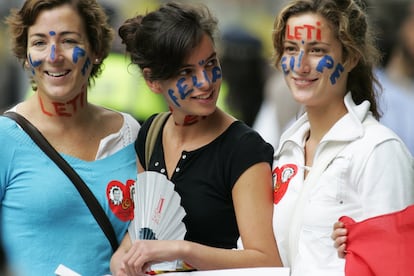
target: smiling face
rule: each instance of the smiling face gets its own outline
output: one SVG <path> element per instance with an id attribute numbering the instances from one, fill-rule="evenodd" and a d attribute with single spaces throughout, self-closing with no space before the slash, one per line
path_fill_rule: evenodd
<path id="1" fill-rule="evenodd" d="M 185 120 L 194 120 L 191 118 L 208 116 L 214 112 L 216 108 L 216 104 L 221 84 L 222 72 L 212 40 L 207 34 L 203 36 L 198 46 L 194 48 L 182 67 L 181 67 L 177 76 L 164 81 L 157 81 L 159 84 L 159 88 L 156 92 L 161 92 L 167 100 L 172 111 L 176 114 L 181 114 L 184 119 L 184 124 L 189 123 Z"/>
<path id="2" fill-rule="evenodd" d="M 35 81 L 38 87 L 37 92 L 50 98 L 57 101 L 68 101 L 74 98 L 86 89 L 95 56 L 91 53 L 87 36 L 81 17 L 78 14 L 70 5 L 64 5 L 40 12 L 33 25 L 29 27 L 28 34 L 28 41 L 27 60 Z"/>
<path id="3" fill-rule="evenodd" d="M 329 24 L 323 17 L 313 13 L 303 13 L 289 18 L 287 22 L 285 36 L 283 44 L 283 55 L 281 61 L 281 67 L 284 74 L 286 82 L 290 89 L 296 101 L 307 106 L 312 106 L 325 105 L 336 102 L 343 102 L 343 97 L 346 92 L 346 86 L 347 76 L 350 69 L 345 66 L 343 60 L 343 56 L 342 45 L 333 32 Z"/>

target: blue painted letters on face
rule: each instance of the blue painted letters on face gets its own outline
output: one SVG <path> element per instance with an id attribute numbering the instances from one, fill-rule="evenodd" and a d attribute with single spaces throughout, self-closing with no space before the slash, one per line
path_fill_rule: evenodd
<path id="1" fill-rule="evenodd" d="M 190 89 L 186 92 L 187 88 L 188 90 L 188 85 L 183 83 L 186 81 L 186 78 L 182 78 L 178 80 L 176 85 L 178 89 L 178 91 L 180 95 L 180 99 L 184 99 L 190 94 L 194 91 L 194 89 Z M 193 75 L 193 82 L 197 80 L 194 80 L 195 77 Z M 196 83 L 194 83 L 194 84 L 197 88 Z"/>
<path id="2" fill-rule="evenodd" d="M 53 60 L 54 61 L 56 57 L 56 46 L 54 45 L 52 45 L 51 50 L 50 56 L 51 60 Z M 50 31 L 49 34 L 51 36 L 55 36 L 56 34 L 56 32 L 52 31 Z"/>
<path id="3" fill-rule="evenodd" d="M 304 53 L 305 52 L 301 51 L 298 58 L 298 67 L 302 66 L 301 65 L 301 63 Z"/>
<path id="4" fill-rule="evenodd" d="M 33 61 L 31 55 L 29 54 L 28 56 L 29 62 L 31 69 L 32 74 L 35 75 L 35 70 L 33 69 L 41 65 L 42 63 L 42 61 L 38 60 L 40 61 Z"/>
<path id="5" fill-rule="evenodd" d="M 86 75 L 88 69 L 91 63 L 90 59 L 88 58 L 87 58 L 84 65 L 83 64 L 82 70 L 82 74 L 85 75 Z"/>
<path id="6" fill-rule="evenodd" d="M 295 65 L 295 58 L 292 56 L 290 59 L 290 68 L 293 72 L 294 71 Z"/>
<path id="7" fill-rule="evenodd" d="M 283 56 L 281 60 L 281 67 L 284 74 L 287 75 L 289 72 L 288 68 L 286 64 L 287 57 L 285 56 Z"/>
<path id="8" fill-rule="evenodd" d="M 207 71 L 203 70 L 205 71 L 203 71 L 204 77 L 208 82 L 209 84 L 210 82 L 210 81 Z"/>
<path id="9" fill-rule="evenodd" d="M 344 71 L 344 67 L 339 63 L 336 67 L 335 70 L 330 77 L 330 80 L 332 84 L 335 84 L 337 79 L 339 78 L 341 73 Z"/>
<path id="10" fill-rule="evenodd" d="M 51 60 L 52 60 L 54 61 L 56 57 L 56 45 L 52 45 L 51 50 L 50 56 Z"/>
<path id="11" fill-rule="evenodd" d="M 199 88 L 203 86 L 203 82 L 198 82 L 198 80 L 196 76 L 192 76 L 191 79 L 192 77 L 192 82 L 195 87 Z M 206 71 L 203 71 L 205 77 L 206 75 L 204 72 Z"/>
<path id="12" fill-rule="evenodd" d="M 332 57 L 328 55 L 325 55 L 319 62 L 316 67 L 316 71 L 320 73 L 323 73 L 324 69 L 330 69 L 334 68 L 334 63 L 335 63 Z M 284 55 L 281 59 L 281 68 L 283 72 L 286 76 L 290 71 L 294 71 L 295 67 L 295 57 L 291 55 L 289 62 L 289 66 L 287 65 L 288 57 Z M 341 74 L 344 70 L 344 68 L 342 64 L 338 63 L 335 68 L 333 73 L 331 74 L 330 78 L 331 84 L 335 84 L 337 80 L 340 76 Z M 298 62 L 297 66 L 300 67 L 302 61 L 303 53 L 302 51 L 298 57 Z"/>
<path id="13" fill-rule="evenodd" d="M 332 57 L 327 55 L 325 55 L 318 64 L 316 69 L 317 71 L 322 73 L 324 69 L 325 68 L 332 69 L 334 66 L 334 61 Z M 341 73 L 344 71 L 344 66 L 343 68 L 342 64 L 338 63 L 330 77 L 330 80 L 332 84 L 335 84 L 337 79 L 339 78 Z"/>
<path id="14" fill-rule="evenodd" d="M 38 60 L 40 61 L 33 61 L 30 54 L 29 55 L 29 61 L 31 66 L 35 68 L 36 67 L 40 66 L 42 63 L 42 61 Z"/>
<path id="15" fill-rule="evenodd" d="M 293 72 L 295 65 L 295 59 L 292 55 L 290 58 L 289 62 L 289 66 L 288 68 L 287 61 L 288 57 L 284 56 L 283 56 L 281 60 L 281 65 L 283 73 L 286 75 L 292 70 Z"/>
<path id="16" fill-rule="evenodd" d="M 85 56 L 86 52 L 85 50 L 76 46 L 73 51 L 72 58 L 73 62 L 76 63 L 78 62 L 79 57 L 81 57 Z"/>
<path id="17" fill-rule="evenodd" d="M 220 67 L 218 66 L 217 66 L 212 69 L 212 81 L 214 84 L 217 80 L 222 78 L 222 72 Z"/>
<path id="18" fill-rule="evenodd" d="M 86 51 L 83 49 L 77 46 L 73 49 L 72 59 L 74 63 L 77 63 L 80 57 L 84 57 L 86 55 Z M 83 64 L 82 70 L 82 74 L 85 75 L 86 75 L 88 69 L 91 63 L 90 59 L 88 58 L 87 58 L 84 65 Z"/>
<path id="19" fill-rule="evenodd" d="M 324 68 L 328 68 L 329 69 L 333 68 L 334 61 L 332 57 L 327 55 L 325 55 L 320 61 L 317 66 L 316 70 L 321 73 L 322 73 Z"/>
<path id="20" fill-rule="evenodd" d="M 168 92 L 168 94 L 177 107 L 180 107 L 180 104 L 178 102 L 178 98 L 174 95 L 174 91 L 173 89 L 169 89 Z"/>
<path id="21" fill-rule="evenodd" d="M 199 80 L 196 75 L 191 75 L 191 83 L 192 87 L 199 88 L 203 86 L 206 81 L 209 84 L 214 83 L 218 80 L 222 78 L 222 72 L 220 66 L 216 66 L 211 69 L 211 80 L 208 70 L 203 70 L 203 74 L 204 80 Z M 185 82 L 190 80 L 184 77 L 178 80 L 176 84 L 177 90 L 178 88 L 179 99 L 183 100 L 189 96 L 190 94 L 194 92 L 194 89 L 189 87 L 189 85 Z M 174 89 L 169 89 L 168 94 L 171 99 L 178 108 L 180 105 L 178 102 L 178 97 L 174 95 L 175 93 Z M 199 65 L 203 65 L 206 63 L 200 60 Z"/>

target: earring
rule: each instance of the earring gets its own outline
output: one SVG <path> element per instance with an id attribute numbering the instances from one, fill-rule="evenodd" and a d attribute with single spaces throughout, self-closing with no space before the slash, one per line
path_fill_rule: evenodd
<path id="1" fill-rule="evenodd" d="M 99 64 L 100 63 L 100 59 L 98 58 L 95 59 L 95 64 Z"/>

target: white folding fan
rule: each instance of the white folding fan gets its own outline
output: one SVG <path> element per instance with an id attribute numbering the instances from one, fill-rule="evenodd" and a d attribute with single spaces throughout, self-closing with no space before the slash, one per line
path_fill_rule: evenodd
<path id="1" fill-rule="evenodd" d="M 186 228 L 182 220 L 186 214 L 181 204 L 181 198 L 178 193 L 174 190 L 174 184 L 166 178 L 166 176 L 160 173 L 152 171 L 146 171 L 137 175 L 137 180 L 135 184 L 135 190 L 133 195 L 135 208 L 134 209 L 134 218 L 130 225 L 128 230 L 133 241 L 137 239 L 154 240 L 183 240 L 186 232 Z M 183 262 L 179 260 L 169 262 L 164 262 L 151 265 L 152 274 L 157 274 L 166 271 L 184 270 Z"/>

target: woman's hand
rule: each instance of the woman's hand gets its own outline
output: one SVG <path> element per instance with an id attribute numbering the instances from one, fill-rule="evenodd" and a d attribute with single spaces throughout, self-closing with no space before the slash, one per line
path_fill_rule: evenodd
<path id="1" fill-rule="evenodd" d="M 339 257 L 341 258 L 345 258 L 346 252 L 347 231 L 343 223 L 339 221 L 338 221 L 334 224 L 333 229 L 333 231 L 331 237 L 334 241 L 334 247 L 337 248 L 337 252 Z"/>
<path id="2" fill-rule="evenodd" d="M 172 261 L 180 258 L 179 253 L 179 249 L 184 241 L 164 240 L 137 240 L 133 242 L 131 247 L 126 254 L 122 257 L 122 268 L 128 276 L 147 275 L 147 272 L 151 270 L 151 265 L 157 263 L 167 261 Z"/>

